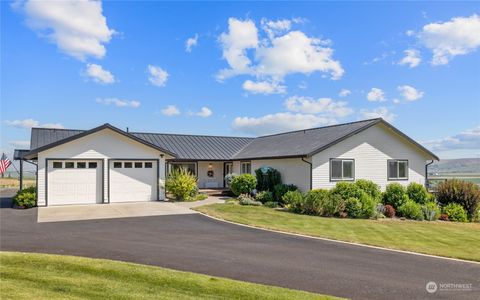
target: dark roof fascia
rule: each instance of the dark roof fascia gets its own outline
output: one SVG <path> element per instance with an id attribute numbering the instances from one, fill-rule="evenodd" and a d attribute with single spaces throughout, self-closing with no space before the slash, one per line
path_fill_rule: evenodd
<path id="1" fill-rule="evenodd" d="M 67 143 L 86 136 L 105 129 L 109 129 L 124 136 L 129 138 L 142 144 L 160 151 L 175 157 L 177 155 L 167 150 L 150 143 L 131 134 L 111 125 L 107 123 L 90 130 L 85 131 L 76 135 L 46 145 L 32 150 L 23 157 L 28 159 L 35 158 L 38 153 L 60 145 Z"/>
<path id="2" fill-rule="evenodd" d="M 275 156 L 257 157 L 245 157 L 235 158 L 237 157 L 232 158 L 232 161 L 239 161 L 258 160 L 277 159 L 297 158 L 304 158 L 308 157 L 305 155 L 300 154 L 296 155 L 289 155 Z"/>

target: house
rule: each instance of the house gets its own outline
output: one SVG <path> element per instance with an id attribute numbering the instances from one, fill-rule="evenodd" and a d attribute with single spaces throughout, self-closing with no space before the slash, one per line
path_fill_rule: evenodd
<path id="1" fill-rule="evenodd" d="M 303 191 L 319 188 L 330 188 L 340 181 L 354 181 L 361 178 L 375 181 L 383 190 L 389 182 L 398 182 L 406 186 L 409 182 L 425 183 L 427 161 L 439 160 L 437 156 L 380 118 L 336 125 L 263 136 L 255 138 L 128 132 L 107 124 L 86 131 L 81 130 L 37 128 L 32 129 L 30 149 L 21 151 L 23 159 L 37 161 L 37 194 L 39 206 L 165 200 L 164 185 L 167 173 L 174 168 L 186 168 L 197 176 L 199 188 L 220 188 L 225 186 L 224 177 L 230 173 L 251 173 L 263 166 L 273 167 L 280 172 L 284 183 L 295 184 Z"/>

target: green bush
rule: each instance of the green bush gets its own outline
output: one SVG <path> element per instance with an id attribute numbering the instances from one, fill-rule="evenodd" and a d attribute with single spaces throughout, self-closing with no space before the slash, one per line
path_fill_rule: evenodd
<path id="1" fill-rule="evenodd" d="M 271 208 L 275 208 L 279 207 L 279 204 L 277 202 L 271 201 L 269 202 L 264 203 L 264 206 L 267 207 Z"/>
<path id="2" fill-rule="evenodd" d="M 262 203 L 258 201 L 254 201 L 256 200 L 248 194 L 240 194 L 237 198 L 240 205 L 260 206 L 262 205 Z"/>
<path id="3" fill-rule="evenodd" d="M 428 202 L 423 205 L 422 206 L 422 210 L 425 220 L 432 221 L 438 220 L 438 217 L 439 219 L 441 213 L 440 209 L 436 203 L 434 202 Z"/>
<path id="4" fill-rule="evenodd" d="M 233 179 L 234 178 L 238 176 L 239 175 L 235 173 L 231 173 L 226 175 L 225 175 L 224 179 L 226 184 L 226 186 L 230 186 Z"/>
<path id="5" fill-rule="evenodd" d="M 378 203 L 377 200 L 373 198 L 368 194 L 364 192 L 359 199 L 361 203 L 362 207 L 360 216 L 363 218 L 368 218 L 373 217 L 376 213 L 376 208 Z"/>
<path id="6" fill-rule="evenodd" d="M 361 217 L 362 211 L 362 204 L 358 198 L 351 197 L 346 200 L 345 205 L 346 210 L 348 218 L 357 218 Z"/>
<path id="7" fill-rule="evenodd" d="M 262 191 L 273 191 L 274 186 L 278 184 L 281 184 L 281 175 L 279 171 L 275 169 L 268 167 L 263 167 L 256 170 L 255 171 L 257 182 L 257 190 Z"/>
<path id="8" fill-rule="evenodd" d="M 336 194 L 341 196 L 345 201 L 349 199 L 350 198 L 355 198 L 359 199 L 363 193 L 364 193 L 362 189 L 354 183 L 352 182 L 338 182 L 335 186 L 331 191 L 332 194 Z"/>
<path id="9" fill-rule="evenodd" d="M 296 186 L 292 184 L 278 184 L 274 186 L 273 191 L 274 199 L 275 201 L 280 203 L 283 204 L 282 199 L 285 194 L 289 191 L 294 191 L 298 190 L 297 186 Z"/>
<path id="10" fill-rule="evenodd" d="M 166 191 L 174 196 L 175 200 L 180 201 L 189 201 L 194 200 L 196 195 L 198 191 L 197 182 L 197 178 L 186 169 L 184 168 L 177 169 L 173 169 L 167 177 L 165 185 Z"/>
<path id="11" fill-rule="evenodd" d="M 272 202 L 273 200 L 273 193 L 269 191 L 260 191 L 262 192 L 258 192 L 256 196 L 256 200 L 262 203 Z"/>
<path id="12" fill-rule="evenodd" d="M 461 222 L 467 222 L 468 220 L 467 214 L 465 209 L 459 204 L 455 203 L 450 203 L 443 208 L 443 212 L 448 216 L 448 220 L 452 221 Z"/>
<path id="13" fill-rule="evenodd" d="M 383 203 L 392 205 L 395 209 L 397 209 L 408 201 L 408 196 L 405 189 L 401 184 L 397 183 L 391 183 L 387 185 L 385 192 L 383 195 Z"/>
<path id="14" fill-rule="evenodd" d="M 479 206 L 476 211 L 473 219 L 474 222 L 480 222 L 480 206 Z"/>
<path id="15" fill-rule="evenodd" d="M 423 220 L 424 218 L 421 205 L 417 203 L 412 200 L 407 200 L 405 203 L 398 207 L 397 212 L 400 216 L 410 219 L 417 220 Z"/>
<path id="16" fill-rule="evenodd" d="M 238 196 L 241 194 L 247 194 L 254 189 L 255 189 L 257 182 L 256 177 L 251 174 L 242 174 L 233 178 L 233 179 L 230 185 L 231 189 L 234 194 L 234 195 Z"/>
<path id="17" fill-rule="evenodd" d="M 199 201 L 204 200 L 208 198 L 208 194 L 202 193 L 198 193 L 195 198 L 196 201 Z"/>
<path id="18" fill-rule="evenodd" d="M 284 203 L 286 208 L 291 211 L 296 213 L 300 213 L 302 212 L 304 197 L 303 199 L 303 194 L 297 190 L 293 191 L 289 191 L 284 194 L 282 198 L 283 203 Z"/>
<path id="19" fill-rule="evenodd" d="M 17 192 L 16 194 L 13 198 L 13 202 L 16 206 L 24 208 L 30 208 L 36 206 L 36 188 L 34 187 L 29 187 Z"/>
<path id="20" fill-rule="evenodd" d="M 366 193 L 377 202 L 377 203 L 381 201 L 382 194 L 379 185 L 378 185 L 372 181 L 363 179 L 360 179 L 355 182 L 355 185 L 365 192 Z"/>
<path id="21" fill-rule="evenodd" d="M 426 204 L 429 200 L 430 199 L 429 194 L 424 185 L 418 183 L 412 182 L 407 187 L 407 194 L 409 198 L 419 204 Z"/>
<path id="22" fill-rule="evenodd" d="M 304 204 L 302 210 L 302 212 L 306 214 L 324 216 L 325 214 L 325 209 L 329 204 L 329 198 L 330 194 L 328 190 L 322 189 L 314 189 L 316 190 L 311 190 L 306 193 L 304 197 Z"/>
<path id="23" fill-rule="evenodd" d="M 450 203 L 456 203 L 461 205 L 467 212 L 468 218 L 473 219 L 477 208 L 480 204 L 480 191 L 478 186 L 471 182 L 461 181 L 463 180 L 451 179 L 453 180 L 448 180 L 437 185 L 437 201 L 442 205 L 446 205 Z"/>

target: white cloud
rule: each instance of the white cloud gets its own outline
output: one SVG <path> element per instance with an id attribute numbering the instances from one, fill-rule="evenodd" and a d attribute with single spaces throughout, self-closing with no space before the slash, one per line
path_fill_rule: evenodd
<path id="1" fill-rule="evenodd" d="M 396 115 L 391 112 L 385 107 L 379 107 L 372 110 L 370 110 L 364 109 L 360 110 L 360 115 L 362 119 L 382 118 L 387 121 L 390 122 L 394 121 L 396 117 Z"/>
<path id="2" fill-rule="evenodd" d="M 415 35 L 415 31 L 413 30 L 408 30 L 404 33 L 408 36 L 411 36 Z"/>
<path id="3" fill-rule="evenodd" d="M 209 117 L 213 114 L 212 110 L 207 107 L 202 107 L 199 112 L 194 113 L 194 115 L 204 118 L 208 118 Z"/>
<path id="4" fill-rule="evenodd" d="M 27 24 L 33 29 L 37 31 L 57 46 L 63 52 L 82 61 L 88 56 L 92 56 L 96 58 L 103 58 L 106 53 L 105 44 L 109 42 L 115 32 L 107 26 L 107 22 L 102 10 L 102 3 L 99 1 L 88 0 L 80 1 L 40 1 L 28 0 L 30 1 L 18 2 L 14 7 L 24 12 L 27 18 Z"/>
<path id="5" fill-rule="evenodd" d="M 342 97 L 346 97 L 350 95 L 351 93 L 351 91 L 347 89 L 341 89 L 339 93 L 339 96 Z"/>
<path id="6" fill-rule="evenodd" d="M 292 96 L 285 101 L 285 105 L 287 109 L 293 112 L 297 112 L 305 114 L 322 114 L 331 118 L 340 117 L 344 117 L 350 115 L 354 111 L 349 107 L 347 106 L 347 102 L 341 101 L 335 101 L 329 98 L 324 98 L 314 99 L 310 97 Z"/>
<path id="7" fill-rule="evenodd" d="M 30 141 L 28 140 L 18 140 L 14 141 L 11 141 L 9 142 L 12 147 L 17 148 L 21 148 L 26 149 L 30 148 Z"/>
<path id="8" fill-rule="evenodd" d="M 185 51 L 187 52 L 191 52 L 193 47 L 197 45 L 198 41 L 198 34 L 195 34 L 195 36 L 187 39 L 185 43 Z"/>
<path id="9" fill-rule="evenodd" d="M 110 84 L 115 82 L 115 79 L 113 75 L 110 71 L 103 69 L 103 67 L 99 65 L 95 64 L 87 64 L 87 67 L 85 72 L 87 76 L 91 77 L 95 82 L 106 84 Z"/>
<path id="10" fill-rule="evenodd" d="M 169 105 L 162 109 L 161 112 L 162 114 L 168 116 L 172 116 L 179 115 L 180 113 L 179 109 L 175 106 L 173 105 Z"/>
<path id="11" fill-rule="evenodd" d="M 413 49 L 408 49 L 404 51 L 405 55 L 399 62 L 398 64 L 401 65 L 407 65 L 411 68 L 413 68 L 419 65 L 421 61 L 420 51 Z"/>
<path id="12" fill-rule="evenodd" d="M 424 92 L 418 90 L 411 86 L 407 85 L 401 85 L 403 86 L 398 86 L 397 88 L 405 100 L 410 101 L 415 101 L 423 97 L 424 96 Z"/>
<path id="13" fill-rule="evenodd" d="M 235 118 L 232 124 L 233 129 L 239 132 L 255 135 L 261 135 L 310 128 L 335 123 L 335 120 L 331 118 L 318 116 L 310 114 L 301 114 L 299 113 L 295 114 L 288 112 L 283 113 L 269 114 L 258 118 L 250 117 L 239 117 Z"/>
<path id="14" fill-rule="evenodd" d="M 148 79 L 153 85 L 161 87 L 165 86 L 168 78 L 169 76 L 168 72 L 164 70 L 160 67 L 152 65 L 148 65 L 147 70 L 148 68 L 148 72 L 150 75 Z"/>
<path id="15" fill-rule="evenodd" d="M 371 102 L 381 102 L 386 101 L 385 97 L 385 93 L 381 89 L 377 88 L 372 88 L 369 93 L 368 91 L 367 97 L 367 100 Z"/>
<path id="16" fill-rule="evenodd" d="M 399 104 L 401 101 L 399 99 L 395 98 L 391 100 L 393 101 L 392 102 L 395 104 Z"/>
<path id="17" fill-rule="evenodd" d="M 253 20 L 240 20 L 230 17 L 228 31 L 221 34 L 220 41 L 223 51 L 223 58 L 227 61 L 229 68 L 220 70 L 216 78 L 222 80 L 238 75 L 250 75 L 260 79 L 272 82 L 283 82 L 285 75 L 297 73 L 308 74 L 315 72 L 329 73 L 332 79 L 338 79 L 343 76 L 344 71 L 339 61 L 333 60 L 333 49 L 328 47 L 329 41 L 311 37 L 300 31 L 290 31 L 292 20 L 282 20 L 274 21 L 262 20 L 262 28 L 267 32 L 267 37 L 260 40 L 258 30 Z"/>
<path id="18" fill-rule="evenodd" d="M 126 107 L 137 108 L 139 107 L 141 103 L 139 101 L 133 100 L 124 100 L 116 98 L 97 98 L 96 101 L 98 103 L 106 105 L 114 105 L 118 107 Z"/>
<path id="19" fill-rule="evenodd" d="M 39 122 L 33 119 L 25 119 L 21 120 L 17 120 L 9 121 L 10 120 L 5 121 L 5 125 L 6 124 L 9 126 L 20 128 L 26 128 L 26 129 L 39 126 Z"/>
<path id="20" fill-rule="evenodd" d="M 458 134 L 440 139 L 425 141 L 424 143 L 427 147 L 433 151 L 443 151 L 448 150 L 467 149 L 476 150 L 480 149 L 480 125 L 472 129 L 466 130 Z"/>
<path id="21" fill-rule="evenodd" d="M 254 94 L 282 94 L 286 93 L 286 86 L 282 85 L 277 82 L 262 81 L 254 82 L 250 80 L 246 80 L 243 84 L 243 86 L 242 86 L 244 90 Z"/>
<path id="22" fill-rule="evenodd" d="M 480 47 L 480 16 L 475 14 L 469 17 L 457 17 L 453 18 L 449 21 L 442 23 L 431 23 L 424 26 L 418 36 L 422 44 L 433 51 L 433 57 L 431 63 L 434 65 L 443 65 L 448 64 L 453 57 L 467 54 L 476 50 Z"/>

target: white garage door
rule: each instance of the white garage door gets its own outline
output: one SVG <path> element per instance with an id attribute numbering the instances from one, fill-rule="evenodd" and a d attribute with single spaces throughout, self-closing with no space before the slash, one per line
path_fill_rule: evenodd
<path id="1" fill-rule="evenodd" d="M 82 160 L 76 161 L 70 160 L 66 161 L 58 160 L 49 160 L 48 163 L 47 186 L 48 186 L 47 197 L 48 205 L 90 204 L 102 203 L 102 160 Z"/>
<path id="2" fill-rule="evenodd" d="M 109 181 L 109 188 L 110 202 L 128 202 L 149 201 L 158 200 L 157 187 L 157 161 L 147 160 L 144 161 L 112 160 L 109 167 Z"/>

